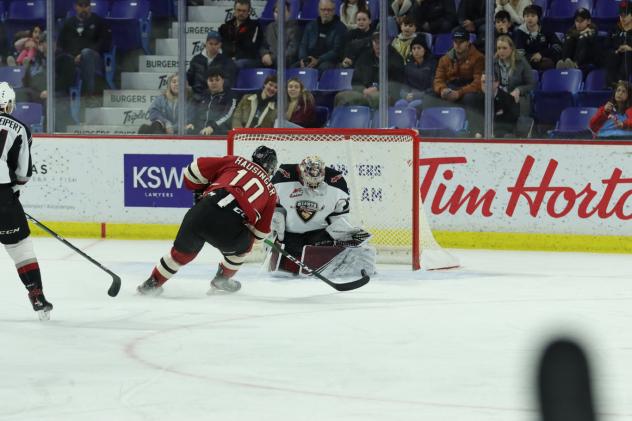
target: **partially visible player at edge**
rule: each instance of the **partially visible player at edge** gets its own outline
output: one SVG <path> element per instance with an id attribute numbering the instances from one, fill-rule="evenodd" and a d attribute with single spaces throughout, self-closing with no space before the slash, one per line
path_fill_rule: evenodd
<path id="1" fill-rule="evenodd" d="M 219 264 L 217 273 L 211 284 L 209 294 L 217 292 L 237 292 L 241 287 L 241 283 L 232 279 L 252 248 L 254 241 L 264 239 L 271 230 L 271 222 L 277 200 L 276 190 L 270 178 L 276 169 L 277 159 L 275 150 L 260 145 L 255 151 L 251 161 L 239 156 L 211 157 L 199 158 L 190 164 L 184 174 L 186 187 L 196 192 L 196 204 L 185 214 L 171 251 L 163 257 L 153 270 L 150 277 L 136 289 L 143 295 L 159 295 L 162 291 L 162 285 L 183 266 L 193 260 L 206 242 L 217 248 L 223 254 L 223 259 Z"/>
<path id="2" fill-rule="evenodd" d="M 30 178 L 32 174 L 32 162 L 30 149 L 32 142 L 30 129 L 24 124 L 10 115 L 15 108 L 15 91 L 5 82 L 0 82 L 0 241 L 3 245 L 14 262 L 19 276 L 28 291 L 28 296 L 33 308 L 41 320 L 48 320 L 53 306 L 44 296 L 39 265 L 35 254 L 25 213 L 19 199 L 20 189 Z"/>

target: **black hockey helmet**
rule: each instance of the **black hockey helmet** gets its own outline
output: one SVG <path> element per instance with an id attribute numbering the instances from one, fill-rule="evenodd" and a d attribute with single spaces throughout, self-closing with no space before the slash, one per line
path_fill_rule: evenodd
<path id="1" fill-rule="evenodd" d="M 259 165 L 263 168 L 271 175 L 276 171 L 277 163 L 277 157 L 276 152 L 272 149 L 262 145 L 261 144 L 254 152 L 252 156 L 252 161 Z"/>

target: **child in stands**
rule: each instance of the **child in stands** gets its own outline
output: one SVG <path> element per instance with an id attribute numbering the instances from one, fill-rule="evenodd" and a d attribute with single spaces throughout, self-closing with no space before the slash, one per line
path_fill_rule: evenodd
<path id="1" fill-rule="evenodd" d="M 616 86 L 613 97 L 608 102 L 598 109 L 597 113 L 590 119 L 590 128 L 594 133 L 597 138 L 628 137 L 632 137 L 632 87 L 628 81 L 619 81 Z"/>

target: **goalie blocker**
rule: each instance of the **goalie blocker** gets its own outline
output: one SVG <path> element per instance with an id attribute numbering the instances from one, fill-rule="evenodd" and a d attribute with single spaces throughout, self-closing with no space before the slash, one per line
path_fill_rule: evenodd
<path id="1" fill-rule="evenodd" d="M 272 229 L 280 246 L 287 252 L 310 267 L 315 268 L 324 275 L 332 277 L 341 276 L 355 276 L 363 270 L 370 275 L 375 273 L 375 249 L 365 244 L 371 235 L 362 229 L 351 224 L 347 218 L 350 208 L 349 194 L 346 181 L 340 172 L 326 166 L 322 159 L 316 156 L 308 156 L 298 164 L 286 164 L 281 166 L 272 180 L 278 193 L 278 202 L 272 222 Z M 299 274 L 300 268 L 295 263 L 271 250 L 268 269 L 272 271 L 279 270 Z"/>

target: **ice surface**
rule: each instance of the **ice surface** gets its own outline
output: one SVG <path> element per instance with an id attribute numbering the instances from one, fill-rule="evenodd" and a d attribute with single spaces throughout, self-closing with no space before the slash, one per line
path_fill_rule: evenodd
<path id="1" fill-rule="evenodd" d="M 237 277 L 244 284 L 239 294 L 207 297 L 206 293 L 219 257 L 209 247 L 166 284 L 164 294 L 157 298 L 135 296 L 135 287 L 146 279 L 156 261 L 170 249 L 170 241 L 70 240 L 122 277 L 123 286 L 117 298 L 107 297 L 110 277 L 53 238 L 33 239 L 43 273 L 46 296 L 55 306 L 49 322 L 37 321 L 6 252 L 0 252 L 0 345 L 0 420 L 293 420 L 369 420 L 532 421 L 537 419 L 532 390 L 535 361 L 545 341 L 557 334 L 570 334 L 588 347 L 603 421 L 632 419 L 632 397 L 629 378 L 632 371 L 632 258 L 628 255 L 478 251 L 454 250 L 464 267 L 446 272 L 411 272 L 404 267 L 380 266 L 380 273 L 368 285 L 355 291 L 339 293 L 316 279 L 272 279 L 253 265 L 244 267 Z"/>

